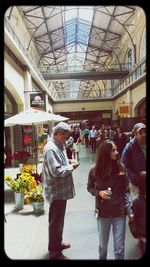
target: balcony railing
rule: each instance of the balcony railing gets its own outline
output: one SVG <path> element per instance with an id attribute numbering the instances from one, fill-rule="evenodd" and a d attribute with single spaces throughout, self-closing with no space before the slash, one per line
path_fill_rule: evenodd
<path id="1" fill-rule="evenodd" d="M 41 73 L 45 74 L 53 74 L 78 73 L 94 72 L 111 71 L 122 71 L 129 70 L 129 65 L 128 63 L 122 64 L 113 64 L 107 63 L 104 65 L 100 66 L 98 65 L 93 68 L 93 67 L 86 66 L 80 65 L 70 65 L 72 66 L 66 65 L 64 67 L 64 63 L 63 65 L 59 64 L 57 67 L 57 69 L 54 69 L 55 66 L 47 66 L 49 67 L 40 66 L 39 68 L 41 72 Z"/>
<path id="2" fill-rule="evenodd" d="M 146 57 L 145 57 L 139 62 L 137 63 L 139 64 L 134 65 L 128 76 L 126 77 L 122 80 L 118 82 L 118 83 L 112 90 L 112 96 L 114 96 L 118 94 L 120 92 L 124 90 L 139 79 L 145 76 L 146 74 Z"/>

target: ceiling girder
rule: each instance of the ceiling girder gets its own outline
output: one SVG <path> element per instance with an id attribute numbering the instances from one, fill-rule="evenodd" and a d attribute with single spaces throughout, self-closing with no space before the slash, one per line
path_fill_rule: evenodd
<path id="1" fill-rule="evenodd" d="M 93 10 L 93 12 L 90 25 L 88 16 L 85 18 L 80 18 L 80 9 L 81 7 L 84 14 L 84 6 L 33 6 L 19 6 L 22 12 L 26 26 L 31 35 L 28 45 L 27 51 L 28 50 L 32 41 L 34 42 L 39 54 L 39 58 L 38 67 L 46 81 L 65 80 L 101 80 L 106 81 L 104 80 L 121 79 L 130 73 L 126 70 L 110 70 L 107 67 L 107 62 L 109 62 L 109 58 L 114 58 L 114 62 L 120 64 L 119 57 L 119 42 L 122 36 L 123 32 L 126 32 L 130 38 L 133 49 L 135 52 L 135 46 L 132 38 L 127 28 L 129 24 L 134 26 L 130 21 L 136 9 L 132 6 L 110 6 L 90 6 L 86 9 Z M 83 73 L 70 72 L 69 68 L 75 63 L 83 65 Z M 68 82 L 61 88 L 64 95 L 68 93 L 68 88 L 70 88 L 70 94 L 72 91 Z M 76 11 L 76 16 L 69 20 L 67 16 Z M 74 27 L 75 31 L 66 31 L 66 25 L 69 27 Z M 78 91 L 81 95 L 81 81 Z M 89 69 L 95 69 L 95 71 L 84 72 Z M 69 69 L 69 73 L 61 73 L 60 70 L 65 72 Z M 60 90 L 55 90 L 56 94 L 60 94 Z M 88 93 L 90 97 L 93 93 L 90 90 Z M 49 69 L 53 72 L 59 72 L 59 73 L 49 73 Z M 89 34 L 87 31 L 86 26 L 89 28 Z M 97 90 L 94 95 L 98 95 Z M 88 36 L 87 43 L 85 41 Z M 69 57 L 70 58 L 69 65 L 68 62 Z M 58 89 L 56 85 L 54 89 Z M 83 90 L 83 94 L 85 94 L 84 88 Z"/>
<path id="2" fill-rule="evenodd" d="M 45 80 L 57 81 L 58 80 L 93 80 L 91 79 L 98 80 L 108 80 L 117 79 L 121 79 L 128 75 L 129 73 L 129 71 L 127 70 L 111 70 L 113 71 L 107 70 L 109 71 L 102 71 L 94 72 L 96 71 L 86 72 L 77 73 L 71 72 L 73 73 L 42 73 L 43 76 Z"/>

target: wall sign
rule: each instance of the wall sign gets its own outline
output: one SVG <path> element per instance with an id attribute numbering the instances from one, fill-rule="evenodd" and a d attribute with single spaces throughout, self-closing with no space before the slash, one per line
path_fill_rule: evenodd
<path id="1" fill-rule="evenodd" d="M 121 116 L 128 117 L 126 116 L 130 115 L 130 105 L 128 104 L 124 104 L 123 106 L 123 104 L 119 106 L 119 116 Z"/>
<path id="2" fill-rule="evenodd" d="M 30 94 L 30 106 L 34 108 L 40 109 L 41 110 L 46 111 L 46 104 L 45 93 L 33 93 L 35 94 Z"/>
<path id="3" fill-rule="evenodd" d="M 111 113 L 102 113 L 102 118 L 111 118 Z"/>

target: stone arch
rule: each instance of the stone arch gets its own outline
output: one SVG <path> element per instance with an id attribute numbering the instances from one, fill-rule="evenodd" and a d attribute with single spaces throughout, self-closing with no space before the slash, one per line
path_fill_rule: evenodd
<path id="1" fill-rule="evenodd" d="M 22 130 L 20 126 L 15 126 L 17 127 L 6 127 L 4 128 L 5 148 L 5 152 L 6 158 L 5 163 L 5 167 L 11 167 L 13 163 L 12 164 L 12 159 L 11 157 L 15 150 L 17 151 L 18 150 L 21 148 L 22 148 Z M 7 108 L 6 106 L 4 117 L 5 115 L 5 119 L 7 119 L 9 117 L 14 115 L 23 110 L 23 106 L 24 106 L 23 100 L 16 89 L 11 82 L 11 81 L 5 78 L 5 86 L 4 93 L 5 97 L 4 98 L 5 104 L 7 107 L 7 104 L 11 105 L 11 107 L 8 111 Z M 17 137 L 17 143 L 16 141 L 15 137 L 16 139 Z"/>
<path id="2" fill-rule="evenodd" d="M 7 96 L 14 106 L 15 107 L 11 110 L 14 110 L 15 113 L 20 112 L 24 105 L 24 102 L 22 98 L 14 86 L 11 82 L 11 81 L 6 78 L 5 79 L 5 87 L 4 94 Z"/>
<path id="3" fill-rule="evenodd" d="M 143 97 L 136 105 L 134 109 L 134 115 L 135 117 L 139 117 L 141 120 L 142 121 L 145 123 L 146 121 L 146 97 Z"/>

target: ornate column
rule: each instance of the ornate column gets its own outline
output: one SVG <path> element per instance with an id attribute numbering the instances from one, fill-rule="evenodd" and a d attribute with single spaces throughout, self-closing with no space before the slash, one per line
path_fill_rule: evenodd
<path id="1" fill-rule="evenodd" d="M 130 107 L 129 110 L 129 117 L 133 117 L 133 109 L 132 105 L 133 107 L 132 100 L 131 90 L 128 90 L 126 94 L 127 99 L 126 97 L 127 101 L 126 102 L 128 103 Z"/>
<path id="2" fill-rule="evenodd" d="M 25 65 L 24 68 L 24 84 L 25 100 L 25 104 L 24 102 L 25 106 L 25 109 L 29 109 L 30 107 L 30 93 L 32 90 L 32 81 L 29 67 Z"/>

